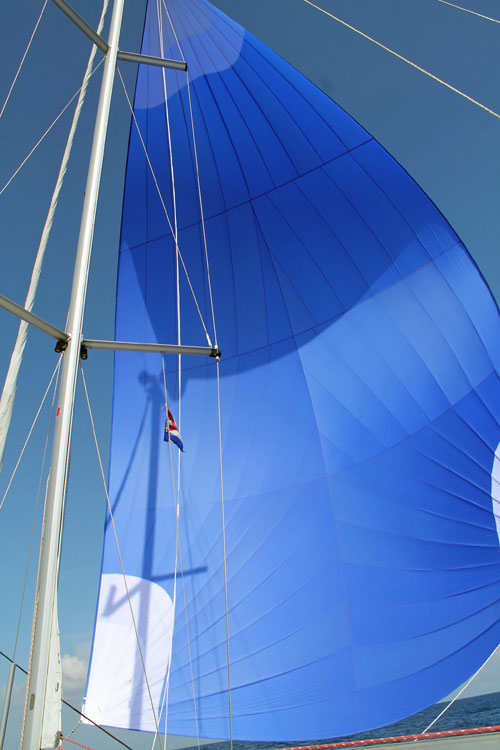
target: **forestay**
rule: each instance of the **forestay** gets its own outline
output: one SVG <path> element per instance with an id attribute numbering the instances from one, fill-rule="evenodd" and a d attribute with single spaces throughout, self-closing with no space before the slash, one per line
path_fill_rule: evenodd
<path id="1" fill-rule="evenodd" d="M 240 739 L 285 740 L 329 737 L 390 723 L 435 702 L 467 678 L 495 648 L 500 636 L 500 549 L 495 517 L 499 506 L 497 446 L 500 440 L 500 327 L 497 307 L 469 254 L 439 211 L 382 147 L 331 100 L 264 45 L 204 0 L 172 0 L 167 6 L 188 66 L 221 364 L 222 437 L 226 520 L 233 735 Z M 167 730 L 175 734 L 228 737 L 227 676 L 215 364 L 182 359 L 182 454 L 178 561 L 185 581 L 178 580 L 175 614 L 176 519 L 169 447 L 177 465 L 176 447 L 162 441 L 165 416 L 162 365 L 159 355 L 116 353 L 109 495 L 128 584 L 127 596 L 109 517 L 106 526 L 100 597 L 85 711 L 97 722 L 115 726 L 155 730 L 151 699 L 164 727 L 162 704 L 171 655 Z M 175 246 L 137 131 L 132 124 L 125 186 L 116 314 L 116 339 L 170 342 L 177 341 Z M 180 249 L 205 319 L 211 319 L 186 75 L 166 72 Z M 133 108 L 172 223 L 174 213 L 162 71 L 141 65 Z M 186 344 L 205 344 L 203 330 L 185 277 L 181 271 L 181 339 Z M 157 7 L 149 2 L 142 52 L 160 56 Z M 175 358 L 167 362 L 168 405 L 176 421 L 180 411 Z M 164 56 L 179 59 L 180 52 L 163 9 Z M 138 651 L 128 599 L 132 602 L 141 647 Z"/>

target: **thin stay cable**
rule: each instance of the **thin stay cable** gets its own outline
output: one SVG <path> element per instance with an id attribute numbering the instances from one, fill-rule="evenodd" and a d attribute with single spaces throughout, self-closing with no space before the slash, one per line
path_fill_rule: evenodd
<path id="1" fill-rule="evenodd" d="M 198 158 L 189 77 L 189 73 L 186 69 L 186 80 L 190 114 L 190 119 L 197 179 L 197 186 L 206 266 L 215 346 L 217 346 L 217 336 L 212 289 L 207 243 Z M 189 627 L 189 621 L 181 542 L 179 537 L 179 550 L 181 577 L 183 594 L 186 632 L 190 671 L 197 744 L 200 749 L 199 725 L 194 674 Z M 178 36 L 165 0 L 161 0 L 164 9 L 180 55 L 183 62 L 186 61 Z M 161 49 L 163 54 L 162 16 L 159 12 L 159 22 L 161 37 Z M 164 82 L 164 93 L 168 117 L 167 93 Z M 181 392 L 180 370 L 179 372 L 179 400 Z M 177 491 L 180 498 L 180 485 Z M 177 314 L 180 315 L 180 309 Z"/>
<path id="2" fill-rule="evenodd" d="M 228 600 L 226 543 L 225 528 L 224 495 L 222 448 L 221 409 L 220 386 L 220 364 L 219 357 L 216 358 L 217 376 L 217 397 L 218 419 L 219 460 L 220 464 L 221 502 L 221 515 L 222 531 L 224 582 L 225 604 L 226 641 L 227 661 L 228 691 L 229 724 L 230 744 L 230 750 L 233 750 L 232 721 L 231 682 L 230 659 L 229 634 Z"/>
<path id="3" fill-rule="evenodd" d="M 91 77 L 97 46 L 93 45 L 88 61 L 78 99 L 73 116 L 58 174 L 41 235 L 24 304 L 26 310 L 31 311 L 34 305 L 45 256 L 59 199 L 72 150 L 75 135 L 84 103 L 89 82 Z M 19 324 L 17 338 L 11 356 L 9 365 L 0 399 L 0 470 L 2 465 L 3 456 L 13 410 L 18 378 L 28 334 L 29 327 L 27 322 L 23 320 Z M 109 0 L 104 0 L 101 16 L 97 29 L 99 35 L 103 28 Z"/>
<path id="4" fill-rule="evenodd" d="M 14 87 L 32 43 L 37 30 L 47 5 L 48 0 L 45 0 L 41 11 L 32 33 L 27 46 L 10 87 L 0 113 L 0 118 L 2 117 L 7 104 L 12 93 Z"/>
<path id="5" fill-rule="evenodd" d="M 195 131 L 191 92 L 189 74 L 189 70 L 186 70 L 186 80 L 190 117 L 191 130 L 193 142 L 193 147 L 197 180 L 197 187 L 204 249 L 207 272 L 207 279 L 208 285 L 215 344 L 216 349 L 218 347 L 213 298 L 209 259 L 208 258 L 208 252 L 206 232 L 204 212 L 201 188 L 199 165 L 197 146 Z M 176 31 L 166 4 L 165 0 L 162 0 L 164 8 L 168 18 L 182 61 L 186 62 Z"/>
<path id="6" fill-rule="evenodd" d="M 4 192 L 41 143 L 79 94 L 83 87 L 83 84 L 73 95 L 46 130 L 39 139 L 13 173 L 1 189 L 0 192 L 0 196 Z M 105 59 L 104 56 L 102 59 L 91 73 L 90 78 L 94 75 L 103 63 Z"/>
<path id="7" fill-rule="evenodd" d="M 82 364 L 80 362 L 80 367 L 85 396 L 90 419 L 94 442 L 95 446 L 109 514 L 122 575 L 130 611 L 139 654 L 149 699 L 157 734 L 159 735 L 159 728 L 158 721 L 150 687 L 145 662 L 141 645 L 129 590 L 122 556 L 110 501 L 101 458 L 95 427 Z"/>
<path id="8" fill-rule="evenodd" d="M 464 692 L 478 675 L 486 665 L 499 650 L 500 648 L 500 643 L 486 660 L 479 668 L 470 678 L 460 690 L 457 694 L 445 707 L 433 721 L 423 730 L 422 734 L 426 734 L 436 723 L 448 710 L 454 703 Z"/>
<path id="9" fill-rule="evenodd" d="M 23 585 L 19 609 L 19 613 L 12 659 L 15 662 L 24 605 L 25 596 L 33 546 L 34 537 L 39 504 L 41 494 L 42 482 L 50 435 L 50 431 L 57 392 L 58 379 L 62 357 L 62 353 L 58 359 L 57 368 L 57 376 L 54 385 L 52 400 L 42 458 L 39 479 L 31 529 L 24 580 Z"/>
<path id="10" fill-rule="evenodd" d="M 496 19 L 474 11 L 455 4 L 447 1 L 448 0 L 436 0 L 441 3 L 462 11 L 492 22 L 500 24 L 500 20 Z"/>
<path id="11" fill-rule="evenodd" d="M 146 159 L 160 200 L 173 238 L 175 243 L 175 235 L 156 176 L 150 160 L 148 152 L 131 103 L 119 67 L 117 67 L 118 74 L 128 103 L 137 132 L 139 136 Z M 201 312 L 188 272 L 180 249 L 177 243 L 176 243 L 181 263 L 184 270 L 189 287 L 205 334 L 206 339 L 210 347 L 212 347 L 212 343 Z"/>
<path id="12" fill-rule="evenodd" d="M 178 487 L 176 492 L 175 476 L 172 446 L 172 440 L 168 441 L 173 495 L 176 518 L 176 539 L 174 563 L 174 587 L 172 600 L 173 610 L 173 626 L 175 623 L 175 619 L 177 596 L 177 583 L 178 567 L 180 544 L 179 521 L 179 500 Z M 160 720 L 165 709 L 165 724 L 164 722 L 165 748 L 167 741 L 168 702 L 171 668 L 172 642 L 170 648 L 165 685 L 159 711 Z M 162 353 L 162 370 L 164 390 L 164 401 L 166 416 L 166 424 L 169 425 L 168 408 L 168 396 L 166 382 L 166 376 L 164 360 L 164 356 Z M 152 750 L 154 750 L 156 743 L 156 738 L 160 741 L 160 737 L 155 735 L 153 741 Z"/>
<path id="13" fill-rule="evenodd" d="M 3 506 L 24 453 L 32 433 L 37 421 L 46 398 L 49 392 L 52 383 L 60 367 L 62 354 L 61 353 L 58 360 L 40 404 L 36 413 L 34 419 L 22 448 L 19 456 L 14 468 L 3 496 L 0 502 L 0 511 Z"/>
<path id="14" fill-rule="evenodd" d="M 368 40 L 387 52 L 391 54 L 420 72 L 426 75 L 435 81 L 449 89 L 498 119 L 500 119 L 500 114 L 489 108 L 460 90 L 400 54 L 343 20 L 317 5 L 309 0 L 302 0 L 307 4 Z"/>
<path id="15" fill-rule="evenodd" d="M 165 68 L 162 68 L 162 79 L 169 154 L 174 225 L 174 239 L 176 254 L 176 304 L 177 326 L 177 345 L 181 346 L 181 318 L 180 295 L 180 278 L 177 209 L 173 155 Z M 177 492 L 174 491 L 176 518 L 176 541 L 174 579 L 174 618 L 176 609 L 178 552 L 179 548 L 179 528 L 181 480 L 181 453 L 179 449 L 177 459 Z M 178 420 L 179 430 L 182 434 L 182 414 L 181 405 L 182 381 L 181 354 L 177 356 L 178 382 Z M 164 733 L 166 746 L 167 740 L 168 706 L 168 700 L 170 683 L 171 659 L 169 659 L 165 695 L 165 722 Z M 165 58 L 164 47 L 162 17 L 160 0 L 157 0 L 157 12 L 159 39 L 161 56 Z M 168 407 L 164 358 L 162 354 L 162 363 L 166 414 L 168 414 Z M 172 453 L 171 441 L 169 441 L 171 461 Z"/>
<path id="16" fill-rule="evenodd" d="M 189 622 L 185 587 L 184 570 L 182 555 L 182 547 L 180 538 L 179 525 L 180 516 L 179 511 L 179 501 L 180 495 L 176 494 L 175 481 L 172 452 L 172 441 L 169 440 L 171 470 L 173 495 L 175 500 L 176 516 L 176 552 L 174 574 L 174 614 L 175 612 L 177 572 L 177 553 L 179 557 L 185 614 L 186 630 L 191 682 L 196 730 L 197 747 L 200 748 L 199 725 L 198 720 L 194 674 L 192 659 L 191 642 L 189 630 Z M 169 661 L 165 692 L 162 702 L 160 717 L 163 711 L 165 701 L 168 709 L 168 696 L 170 676 L 171 662 Z M 164 361 L 164 357 L 162 354 L 162 366 L 166 415 L 168 415 L 168 395 L 166 383 L 166 375 Z M 167 718 L 165 721 L 165 735 L 167 727 Z"/>

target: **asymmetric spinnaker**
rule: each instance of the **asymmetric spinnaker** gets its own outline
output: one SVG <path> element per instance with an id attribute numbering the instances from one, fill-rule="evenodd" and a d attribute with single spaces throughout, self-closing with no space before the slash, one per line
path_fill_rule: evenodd
<path id="1" fill-rule="evenodd" d="M 226 529 L 228 608 L 233 737 L 243 739 L 284 740 L 341 735 L 391 723 L 441 699 L 479 667 L 500 641 L 499 458 L 494 459 L 500 439 L 500 321 L 496 304 L 466 249 L 432 202 L 379 144 L 321 91 L 251 35 L 204 0 L 171 0 L 166 11 L 149 2 L 142 52 L 188 61 L 188 74 L 140 67 L 133 110 L 170 220 L 170 227 L 135 124 L 131 128 L 123 210 L 116 316 L 116 339 L 177 342 L 177 302 L 175 234 L 204 320 L 211 321 L 209 284 L 204 246 L 206 234 L 221 363 L 221 413 Z M 224 569 L 222 556 L 216 366 L 182 358 L 181 400 L 176 358 L 166 362 L 167 401 L 182 431 L 184 450 L 177 479 L 177 447 L 163 441 L 165 418 L 162 362 L 159 354 L 116 353 L 110 475 L 110 499 L 125 577 L 107 516 L 100 593 L 85 713 L 100 724 L 153 731 L 164 726 L 168 691 L 168 732 L 222 738 L 229 734 Z M 205 344 L 201 321 L 182 267 L 180 277 L 180 331 L 183 344 Z M 204 218 L 202 226 L 197 183 L 198 169 Z M 180 486 L 179 527 L 174 498 Z"/>

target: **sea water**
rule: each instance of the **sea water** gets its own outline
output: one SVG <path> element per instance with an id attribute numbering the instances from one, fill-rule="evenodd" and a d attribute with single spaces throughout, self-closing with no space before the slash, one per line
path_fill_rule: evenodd
<path id="1" fill-rule="evenodd" d="M 440 731 L 500 725 L 500 692 L 456 700 L 433 726 L 430 731 Z M 356 739 L 379 738 L 421 733 L 440 713 L 447 703 L 439 703 L 411 717 L 384 727 L 366 732 L 339 738 L 312 738 L 307 741 L 295 742 L 287 742 L 286 747 L 315 744 L 323 744 L 337 741 L 347 741 Z M 242 742 L 234 741 L 233 746 L 234 750 L 264 750 L 275 748 L 284 747 L 284 743 L 268 743 Z M 229 742 L 222 742 L 208 745 L 209 750 L 228 750 Z"/>

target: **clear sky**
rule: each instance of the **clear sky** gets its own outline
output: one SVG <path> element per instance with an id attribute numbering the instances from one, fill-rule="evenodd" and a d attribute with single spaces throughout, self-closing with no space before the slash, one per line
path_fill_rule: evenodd
<path id="1" fill-rule="evenodd" d="M 300 0 L 217 0 L 216 4 L 308 76 L 381 142 L 431 197 L 465 243 L 498 300 L 500 296 L 500 120 Z M 493 110 L 500 113 L 500 24 L 458 9 L 437 0 L 320 0 L 316 3 Z M 93 622 L 101 548 L 104 499 L 85 406 L 80 387 L 76 409 L 60 588 L 60 623 L 67 678 L 66 696 L 78 703 L 81 695 Z M 80 84 L 89 50 L 88 41 L 50 1 L 0 125 L 0 189 Z M 1 257 L 0 292 L 22 304 L 71 117 L 68 110 L 0 198 Z M 89 338 L 113 338 L 115 274 L 125 159 L 129 127 L 128 108 L 117 80 L 97 220 L 84 331 Z M 0 528 L 0 648 L 9 655 L 13 653 L 19 605 L 48 417 L 47 409 L 42 415 L 2 513 Z M 64 328 L 100 71 L 93 78 L 48 254 L 35 312 Z M 36 331 L 31 333 L 21 378 L 10 441 L 0 479 L 0 494 L 5 488 L 36 409 L 56 363 L 52 342 Z M 18 0 L 0 5 L 0 103 L 1 107 L 42 6 L 41 0 Z M 94 351 L 85 368 L 103 456 L 106 462 L 109 438 L 112 355 Z M 121 49 L 139 50 L 144 8 L 143 0 L 127 1 Z M 36 560 L 32 558 L 17 656 L 19 664 L 27 664 Z M 0 310 L 0 377 L 3 382 L 17 326 L 14 317 Z M 495 659 L 466 695 L 500 690 L 500 659 Z M 463 0 L 463 7 L 500 20 L 498 0 Z M 100 13 L 99 0 L 74 0 L 73 6 L 95 27 Z M 134 87 L 135 66 L 120 64 L 131 95 Z M 16 681 L 15 705 L 22 703 L 22 683 Z M 5 683 L 6 665 L 0 661 L 0 682 Z"/>

